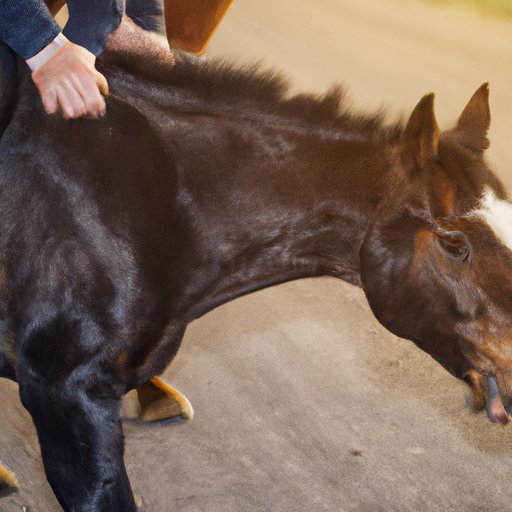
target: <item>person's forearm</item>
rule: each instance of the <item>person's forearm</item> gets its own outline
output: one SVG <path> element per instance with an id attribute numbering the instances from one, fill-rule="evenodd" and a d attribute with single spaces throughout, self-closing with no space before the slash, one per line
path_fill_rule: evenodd
<path id="1" fill-rule="evenodd" d="M 61 30 L 51 15 L 48 9 L 42 0 L 0 0 L 0 39 L 13 49 L 16 53 L 26 60 L 32 57 L 54 40 Z"/>

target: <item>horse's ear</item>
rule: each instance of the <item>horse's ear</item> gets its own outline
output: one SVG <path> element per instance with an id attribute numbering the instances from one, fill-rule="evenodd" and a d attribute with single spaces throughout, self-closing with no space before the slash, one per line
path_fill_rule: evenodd
<path id="1" fill-rule="evenodd" d="M 454 130 L 458 138 L 465 146 L 474 151 L 481 153 L 489 147 L 490 143 L 487 134 L 490 124 L 491 118 L 489 102 L 489 83 L 484 83 L 473 95 L 464 109 L 458 121 L 457 127 Z"/>
<path id="2" fill-rule="evenodd" d="M 413 111 L 407 123 L 402 137 L 401 156 L 402 164 L 410 170 L 418 170 L 423 168 L 432 162 L 437 158 L 440 132 L 436 119 L 434 111 L 434 94 L 432 93 L 422 98 Z"/>

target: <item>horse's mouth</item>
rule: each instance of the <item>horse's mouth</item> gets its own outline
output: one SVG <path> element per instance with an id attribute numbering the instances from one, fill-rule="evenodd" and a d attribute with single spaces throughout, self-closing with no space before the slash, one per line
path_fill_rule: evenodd
<path id="1" fill-rule="evenodd" d="M 464 379 L 470 387 L 473 393 L 474 403 L 476 409 L 481 410 L 485 408 L 487 414 L 491 422 L 505 425 L 509 422 L 510 406 L 507 410 L 507 405 L 510 401 L 505 398 L 500 391 L 496 377 L 492 374 L 484 374 L 472 370 L 466 373 Z"/>
<path id="2" fill-rule="evenodd" d="M 509 416 L 506 409 L 500 394 L 497 382 L 495 377 L 491 375 L 486 375 L 487 385 L 487 394 L 485 406 L 486 411 L 489 418 L 493 423 L 507 424 L 509 420 Z"/>

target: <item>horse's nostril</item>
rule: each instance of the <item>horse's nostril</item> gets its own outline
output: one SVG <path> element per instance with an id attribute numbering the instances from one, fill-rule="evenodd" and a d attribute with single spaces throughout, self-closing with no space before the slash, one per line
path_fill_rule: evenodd
<path id="1" fill-rule="evenodd" d="M 474 383 L 472 377 L 468 374 L 467 374 L 463 377 L 464 383 L 465 381 L 468 385 L 473 386 Z"/>

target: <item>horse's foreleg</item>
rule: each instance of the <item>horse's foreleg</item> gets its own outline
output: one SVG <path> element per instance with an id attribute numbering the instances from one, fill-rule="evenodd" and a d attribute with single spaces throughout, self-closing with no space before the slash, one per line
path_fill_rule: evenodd
<path id="1" fill-rule="evenodd" d="M 58 499 L 65 511 L 84 512 L 134 512 L 136 508 L 123 460 L 123 441 L 119 415 L 119 408 L 123 390 L 117 381 L 106 373 L 103 365 L 91 362 L 85 363 L 82 358 L 78 358 L 76 367 L 69 369 L 71 354 L 59 353 L 59 360 L 52 362 L 52 368 L 60 371 L 47 372 L 49 360 L 43 358 L 18 359 L 18 379 L 22 402 L 32 416 L 39 438 L 46 475 Z"/>
<path id="2" fill-rule="evenodd" d="M 131 512 L 136 510 L 132 493 L 123 461 L 123 440 L 118 415 L 119 401 L 91 395 L 85 388 L 71 382 L 59 388 L 39 383 L 32 385 L 20 380 L 20 393 L 24 404 L 31 414 L 37 430 L 46 474 L 49 482 L 64 510 L 80 512 Z"/>

